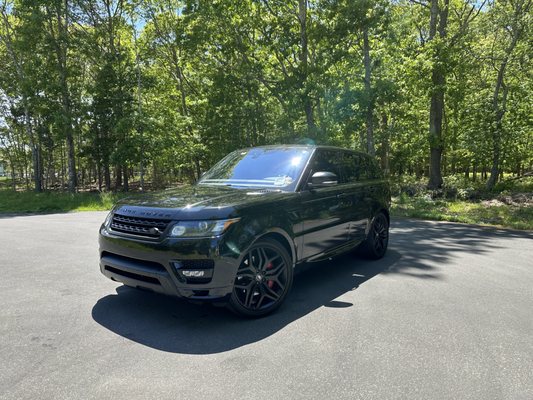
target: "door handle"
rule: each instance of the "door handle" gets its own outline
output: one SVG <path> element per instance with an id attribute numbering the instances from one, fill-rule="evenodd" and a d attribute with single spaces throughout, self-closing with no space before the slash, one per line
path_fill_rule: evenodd
<path id="1" fill-rule="evenodd" d="M 352 198 L 349 194 L 345 193 L 342 193 L 337 195 L 337 199 L 339 200 L 339 205 L 343 207 L 348 207 L 352 206 L 353 202 Z"/>

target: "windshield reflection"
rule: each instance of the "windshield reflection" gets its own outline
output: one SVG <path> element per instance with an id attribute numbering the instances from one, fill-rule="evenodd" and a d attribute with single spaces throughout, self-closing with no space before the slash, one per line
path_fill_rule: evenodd
<path id="1" fill-rule="evenodd" d="M 231 153 L 218 163 L 202 177 L 198 185 L 220 185 L 247 188 L 251 187 L 268 188 L 283 190 L 290 190 L 294 189 L 311 153 L 311 149 L 303 147 L 275 148 L 264 147 L 239 150 Z"/>

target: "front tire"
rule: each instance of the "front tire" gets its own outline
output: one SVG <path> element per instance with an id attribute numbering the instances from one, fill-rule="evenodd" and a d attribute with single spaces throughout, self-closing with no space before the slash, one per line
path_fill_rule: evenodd
<path id="1" fill-rule="evenodd" d="M 389 225 L 388 220 L 384 213 L 380 212 L 375 216 L 366 239 L 360 247 L 362 254 L 368 258 L 377 260 L 383 257 L 387 251 L 389 236 Z"/>
<path id="2" fill-rule="evenodd" d="M 242 259 L 238 269 L 229 303 L 229 308 L 238 315 L 249 317 L 260 317 L 271 313 L 281 305 L 289 292 L 293 281 L 293 271 L 291 259 L 286 249 L 277 241 L 266 238 L 255 242 Z"/>

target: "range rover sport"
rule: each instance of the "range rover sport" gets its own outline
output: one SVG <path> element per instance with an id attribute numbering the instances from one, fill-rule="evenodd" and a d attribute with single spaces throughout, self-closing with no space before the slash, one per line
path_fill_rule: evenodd
<path id="1" fill-rule="evenodd" d="M 223 302 L 240 315 L 256 317 L 268 314 L 281 305 L 291 288 L 294 269 L 298 264 L 320 260 L 359 248 L 369 257 L 376 259 L 383 257 L 388 245 L 390 192 L 388 185 L 375 161 L 366 154 L 334 147 L 302 145 L 280 145 L 250 148 L 232 152 L 202 176 L 198 183 L 192 186 L 168 190 L 121 202 L 114 207 L 100 228 L 100 271 L 110 279 L 126 285 L 193 300 Z"/>

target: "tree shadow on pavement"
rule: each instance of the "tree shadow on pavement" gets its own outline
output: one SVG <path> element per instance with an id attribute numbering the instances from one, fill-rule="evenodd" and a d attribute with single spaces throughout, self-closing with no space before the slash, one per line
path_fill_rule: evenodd
<path id="1" fill-rule="evenodd" d="M 417 220 L 399 219 L 392 224 L 390 247 L 401 253 L 401 258 L 383 273 L 388 274 L 399 273 L 408 276 L 426 279 L 444 279 L 446 265 L 461 253 L 476 254 L 480 255 L 500 248 L 494 243 L 499 243 L 501 239 L 524 238 L 533 239 L 533 232 L 502 229 L 491 227 L 444 222 Z"/>
<path id="2" fill-rule="evenodd" d="M 520 237 L 533 239 L 533 233 L 516 231 L 489 229 L 468 225 L 407 220 L 399 220 L 392 224 L 390 248 L 385 258 L 378 261 L 368 261 L 350 254 L 325 262 L 304 265 L 296 276 L 293 288 L 284 305 L 272 315 L 256 320 L 238 318 L 224 308 L 218 308 L 208 305 L 195 305 L 173 298 L 129 288 L 124 286 L 117 288 L 117 294 L 109 295 L 99 300 L 92 309 L 92 316 L 95 321 L 115 333 L 138 343 L 163 351 L 187 354 L 210 354 L 228 351 L 267 338 L 294 321 L 323 306 L 350 311 L 351 303 L 335 300 L 340 296 L 355 289 L 378 274 L 400 274 L 413 279 L 445 279 L 447 265 L 461 252 L 480 254 L 496 248 L 491 243 L 498 238 Z"/>

